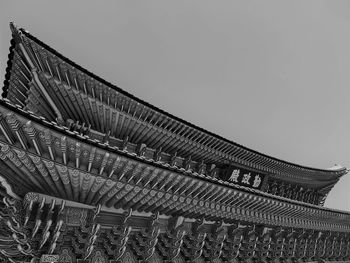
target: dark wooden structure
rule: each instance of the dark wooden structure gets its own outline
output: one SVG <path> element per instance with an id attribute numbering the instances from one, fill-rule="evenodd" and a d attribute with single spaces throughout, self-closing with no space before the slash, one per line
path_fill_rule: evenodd
<path id="1" fill-rule="evenodd" d="M 0 233 L 0 261 L 7 262 L 87 262 L 91 263 L 144 262 L 286 262 L 350 262 L 350 213 L 322 207 L 328 193 L 341 176 L 349 172 L 342 167 L 326 170 L 305 167 L 274 158 L 239 145 L 178 118 L 141 100 L 100 78 L 68 59 L 27 32 L 11 24 L 12 37 L 0 108 L 0 192 L 1 196 Z"/>

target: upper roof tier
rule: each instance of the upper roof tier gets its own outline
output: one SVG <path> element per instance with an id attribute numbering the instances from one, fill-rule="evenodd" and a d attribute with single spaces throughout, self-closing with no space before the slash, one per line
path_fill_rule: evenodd
<path id="1" fill-rule="evenodd" d="M 238 144 L 172 115 L 140 99 L 99 77 L 73 62 L 36 38 L 23 29 L 18 29 L 11 24 L 13 36 L 2 96 L 26 109 L 51 121 L 63 122 L 69 120 L 64 124 L 74 126 L 82 131 L 101 135 L 105 141 L 122 140 L 129 143 L 146 146 L 150 149 L 167 153 L 172 158 L 182 158 L 184 162 L 206 163 L 209 169 L 220 168 L 220 174 L 227 172 L 231 174 L 233 167 L 247 170 L 286 182 L 304 185 L 316 190 L 323 195 L 327 194 L 341 176 L 348 172 L 346 168 L 340 166 L 332 169 L 322 169 L 312 168 L 284 161 L 253 150 Z"/>

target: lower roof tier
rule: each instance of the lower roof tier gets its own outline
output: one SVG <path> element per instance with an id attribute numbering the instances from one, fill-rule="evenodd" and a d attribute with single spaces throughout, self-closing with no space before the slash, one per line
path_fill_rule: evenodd
<path id="1" fill-rule="evenodd" d="M 0 173 L 13 188 L 16 194 L 21 197 L 30 192 L 36 192 L 78 202 L 89 205 L 101 205 L 111 208 L 133 209 L 134 211 L 158 213 L 165 215 L 175 215 L 190 218 L 204 217 L 208 220 L 221 220 L 228 223 L 238 220 L 280 226 L 297 227 L 301 224 L 310 229 L 350 232 L 350 213 L 325 208 L 272 195 L 255 189 L 237 185 L 220 179 L 195 172 L 175 167 L 117 148 L 113 148 L 75 132 L 69 131 L 67 127 L 59 126 L 55 123 L 46 121 L 4 101 L 0 101 L 0 160 Z"/>
<path id="2" fill-rule="evenodd" d="M 168 216 L 150 212 L 138 212 L 131 209 L 117 209 L 99 205 L 93 206 L 32 192 L 26 194 L 24 198 L 17 198 L 5 182 L 1 180 L 0 189 L 1 193 L 4 197 L 0 202 L 2 210 L 0 221 L 0 262 L 41 262 L 45 263 L 58 262 L 88 262 L 93 263 L 170 262 L 213 262 L 217 263 L 226 262 L 334 262 L 350 262 L 350 232 L 310 228 L 301 223 L 298 227 L 276 226 L 267 223 L 236 220 L 226 223 L 221 220 L 210 221 L 204 216 L 192 219 L 176 215 Z"/>
<path id="3" fill-rule="evenodd" d="M 111 165 L 114 161 L 110 157 L 109 151 L 117 151 L 133 157 L 138 157 L 147 162 L 163 168 L 195 176 L 199 176 L 207 180 L 235 188 L 242 189 L 251 190 L 259 192 L 265 192 L 287 198 L 315 204 L 320 204 L 324 199 L 325 193 L 310 187 L 307 180 L 301 185 L 278 183 L 273 176 L 263 176 L 258 174 L 253 171 L 247 171 L 244 169 L 227 170 L 223 175 L 219 169 L 214 169 L 214 172 L 219 171 L 218 176 L 213 176 L 213 172 L 202 168 L 200 164 L 196 166 L 193 162 L 186 168 L 179 166 L 177 160 L 174 163 L 173 159 L 156 152 L 150 155 L 150 152 L 127 142 L 120 142 L 117 146 L 111 147 L 108 142 L 103 142 L 103 139 L 96 134 L 92 134 L 92 138 L 82 134 L 77 131 L 71 131 L 69 127 L 59 126 L 53 122 L 49 123 L 42 118 L 39 118 L 30 112 L 26 112 L 6 101 L 0 101 L 3 106 L 0 110 L 2 114 L 1 121 L 1 130 L 0 134 L 3 134 L 3 140 L 19 146 L 33 153 L 41 155 L 46 155 L 51 159 L 56 159 L 73 167 L 85 166 L 90 167 L 89 171 L 96 169 L 97 174 L 101 173 L 110 177 L 110 173 L 116 169 Z M 73 135 L 80 139 L 98 145 L 109 150 L 105 153 L 101 153 L 104 157 L 99 156 L 99 158 L 104 160 L 95 167 L 92 161 L 95 155 L 89 155 L 90 147 L 85 148 L 79 143 L 74 142 L 68 148 L 66 136 L 62 139 L 60 134 L 55 139 L 51 134 L 55 130 L 59 132 L 65 132 L 66 135 Z M 244 183 L 240 185 L 231 181 L 231 179 L 244 180 L 246 176 L 252 177 Z M 242 174 L 235 178 L 231 175 L 239 171 Z M 102 170 L 98 168 L 100 164 L 104 167 Z M 42 124 L 37 126 L 37 122 Z M 63 155 L 62 151 L 66 151 Z"/>

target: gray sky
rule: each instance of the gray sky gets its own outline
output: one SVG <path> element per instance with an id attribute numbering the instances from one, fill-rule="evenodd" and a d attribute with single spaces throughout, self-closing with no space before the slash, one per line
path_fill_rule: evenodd
<path id="1" fill-rule="evenodd" d="M 280 0 L 208 1 L 203 0 L 151 1 L 7 1 L 0 2 L 0 77 L 4 78 L 10 38 L 9 22 L 13 21 L 61 53 L 89 70 L 135 95 L 175 115 L 250 148 L 281 159 L 312 167 L 327 168 L 335 164 L 350 167 L 350 19 L 350 1 L 284 1 Z M 346 175 L 329 194 L 326 206 L 350 211 L 350 175 Z"/>

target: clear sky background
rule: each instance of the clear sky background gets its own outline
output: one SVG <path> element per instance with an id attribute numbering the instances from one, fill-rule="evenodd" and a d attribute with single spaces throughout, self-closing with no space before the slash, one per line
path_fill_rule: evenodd
<path id="1" fill-rule="evenodd" d="M 306 1 L 258 0 L 226 1 L 186 0 L 166 1 L 162 0 L 134 1 L 13 1 L 2 0 L 0 4 L 0 69 L 1 83 L 4 77 L 10 39 L 9 21 L 15 21 L 18 26 L 25 28 L 41 40 L 84 67 L 129 92 L 175 115 L 245 146 L 275 157 L 300 164 L 320 168 L 328 168 L 337 163 L 350 168 L 350 1 Z M 346 175 L 330 192 L 325 206 L 350 211 L 350 175 Z"/>

